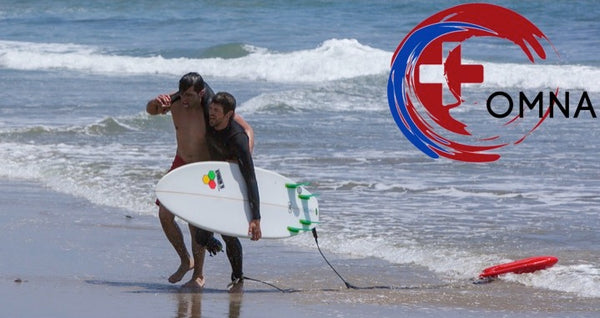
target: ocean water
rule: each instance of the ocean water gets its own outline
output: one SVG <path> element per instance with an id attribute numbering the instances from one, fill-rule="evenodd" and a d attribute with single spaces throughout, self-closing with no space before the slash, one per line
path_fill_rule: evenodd
<path id="1" fill-rule="evenodd" d="M 461 2 L 451 1 L 366 1 L 246 1 L 173 3 L 145 1 L 2 1 L 0 10 L 0 178 L 32 180 L 57 191 L 83 197 L 92 203 L 122 208 L 135 215 L 155 216 L 153 186 L 170 166 L 176 148 L 171 116 L 150 116 L 145 113 L 146 102 L 158 94 L 176 90 L 179 77 L 190 71 L 199 71 L 215 90 L 228 90 L 238 98 L 239 110 L 256 132 L 255 164 L 301 181 L 309 181 L 311 192 L 318 192 L 322 214 L 321 246 L 348 257 L 377 257 L 395 264 L 407 264 L 432 271 L 444 281 L 459 281 L 476 277 L 483 268 L 501 262 L 545 254 L 559 256 L 559 263 L 551 269 L 533 274 L 509 276 L 505 279 L 541 289 L 560 291 L 576 297 L 600 298 L 600 137 L 599 120 L 584 110 L 578 118 L 549 118 L 522 143 L 504 149 L 501 160 L 481 165 L 427 157 L 409 143 L 395 125 L 388 108 L 386 91 L 391 57 L 398 44 L 415 25 L 436 12 Z M 499 89 L 532 93 L 567 89 L 576 101 L 585 90 L 598 114 L 600 110 L 600 26 L 597 21 L 600 6 L 594 1 L 495 1 L 525 16 L 546 34 L 560 57 L 550 63 L 531 65 L 505 43 L 483 43 L 464 56 L 472 62 L 486 61 L 486 84 L 479 88 L 482 98 Z M 472 106 L 459 114 L 474 122 L 485 122 L 490 115 Z M 313 248 L 314 243 L 308 234 L 283 241 L 287 244 Z"/>

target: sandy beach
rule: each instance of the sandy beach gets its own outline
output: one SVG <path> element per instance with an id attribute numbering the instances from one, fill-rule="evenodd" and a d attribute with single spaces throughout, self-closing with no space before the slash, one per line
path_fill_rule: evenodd
<path id="1" fill-rule="evenodd" d="M 343 259 L 322 246 L 330 261 L 347 280 L 357 286 L 395 286 L 393 290 L 379 289 L 353 290 L 345 288 L 343 284 L 327 266 L 317 251 L 291 246 L 282 241 L 263 240 L 257 243 L 243 241 L 245 252 L 245 275 L 266 281 L 288 291 L 284 293 L 264 284 L 247 280 L 243 295 L 231 295 L 227 293 L 229 266 L 224 254 L 207 258 L 205 265 L 206 285 L 202 293 L 188 293 L 167 282 L 167 277 L 176 267 L 176 257 L 163 235 L 156 217 L 131 215 L 123 210 L 94 205 L 83 199 L 51 191 L 31 182 L 2 180 L 0 184 L 0 306 L 0 316 L 8 317 L 307 317 L 317 315 L 321 317 L 482 317 L 597 317 L 600 306 L 598 299 L 577 297 L 571 294 L 535 289 L 501 280 L 487 285 L 475 285 L 470 282 L 445 282 L 424 269 L 395 265 L 376 259 Z"/>

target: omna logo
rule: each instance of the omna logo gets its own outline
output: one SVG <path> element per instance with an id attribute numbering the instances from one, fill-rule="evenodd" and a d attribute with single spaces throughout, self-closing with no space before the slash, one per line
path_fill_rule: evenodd
<path id="1" fill-rule="evenodd" d="M 498 160 L 501 154 L 493 152 L 510 144 L 518 144 L 542 123 L 547 116 L 547 112 L 532 123 L 527 123 L 527 129 L 509 141 L 503 140 L 502 133 L 495 132 L 491 136 L 487 131 L 480 136 L 472 135 L 469 125 L 452 116 L 451 111 L 465 103 L 463 84 L 484 84 L 484 65 L 463 63 L 461 52 L 462 46 L 466 40 L 477 37 L 492 37 L 511 42 L 519 47 L 529 61 L 534 64 L 534 55 L 544 60 L 546 55 L 543 45 L 539 40 L 543 40 L 551 46 L 549 39 L 533 24 L 518 13 L 496 5 L 477 3 L 456 6 L 440 12 L 426 19 L 409 32 L 397 48 L 392 58 L 392 65 L 388 83 L 387 92 L 390 109 L 396 124 L 409 141 L 424 153 L 433 158 L 443 157 L 466 162 L 488 162 Z M 432 70 L 439 73 L 443 72 L 443 80 L 436 82 L 422 76 L 425 72 L 432 73 Z M 522 119 L 522 115 L 511 118 L 503 118 L 507 121 L 502 126 L 507 127 Z"/>

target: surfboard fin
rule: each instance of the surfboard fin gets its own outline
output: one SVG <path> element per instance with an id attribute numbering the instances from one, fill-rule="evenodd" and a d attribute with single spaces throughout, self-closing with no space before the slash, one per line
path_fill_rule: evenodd
<path id="1" fill-rule="evenodd" d="M 303 182 L 301 183 L 286 183 L 285 186 L 286 188 L 291 189 L 295 189 L 302 186 L 307 186 L 311 184 L 308 182 Z"/>
<path id="2" fill-rule="evenodd" d="M 297 220 L 301 223 L 300 224 L 306 225 L 310 225 L 314 223 L 320 223 L 318 222 L 314 222 L 310 220 Z"/>
<path id="3" fill-rule="evenodd" d="M 304 225 L 306 225 L 317 224 L 321 222 L 308 220 L 302 219 L 300 219 L 299 222 Z"/>
<path id="4" fill-rule="evenodd" d="M 289 226 L 288 225 L 287 229 L 289 232 L 294 233 L 298 233 L 303 232 L 310 231 L 313 229 L 307 228 L 301 228 Z"/>
<path id="5" fill-rule="evenodd" d="M 318 194 L 299 194 L 298 197 L 299 199 L 304 200 L 308 200 L 312 197 L 316 197 L 320 195 Z"/>

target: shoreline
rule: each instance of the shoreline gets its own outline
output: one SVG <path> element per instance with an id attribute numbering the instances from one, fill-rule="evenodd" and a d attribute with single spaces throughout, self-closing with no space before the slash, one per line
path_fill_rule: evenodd
<path id="1" fill-rule="evenodd" d="M 408 265 L 391 264 L 379 259 L 349 259 L 324 251 L 328 259 L 347 281 L 356 286 L 396 286 L 398 289 L 348 289 L 323 260 L 316 249 L 301 248 L 277 241 L 263 240 L 258 242 L 242 241 L 244 249 L 244 271 L 246 275 L 295 292 L 284 293 L 264 284 L 247 280 L 243 295 L 229 295 L 226 290 L 229 277 L 229 265 L 224 253 L 205 259 L 206 286 L 201 293 L 186 293 L 179 288 L 190 276 L 189 272 L 179 284 L 169 284 L 166 279 L 178 264 L 176 256 L 163 234 L 157 218 L 149 215 L 133 216 L 121 209 L 93 205 L 84 199 L 56 192 L 29 181 L 0 179 L 0 191 L 4 194 L 0 200 L 0 256 L 0 312 L 5 316 L 36 317 L 40 316 L 69 317 L 143 316 L 148 317 L 195 317 L 206 316 L 255 317 L 268 313 L 275 316 L 284 315 L 290 318 L 317 315 L 325 317 L 360 317 L 364 316 L 395 317 L 403 314 L 413 317 L 443 316 L 448 317 L 497 317 L 511 316 L 544 317 L 595 317 L 600 309 L 600 299 L 582 298 L 567 293 L 536 289 L 501 280 L 490 284 L 475 285 L 468 281 L 446 283 L 427 270 Z M 187 241 L 189 235 L 186 228 L 182 227 Z"/>

